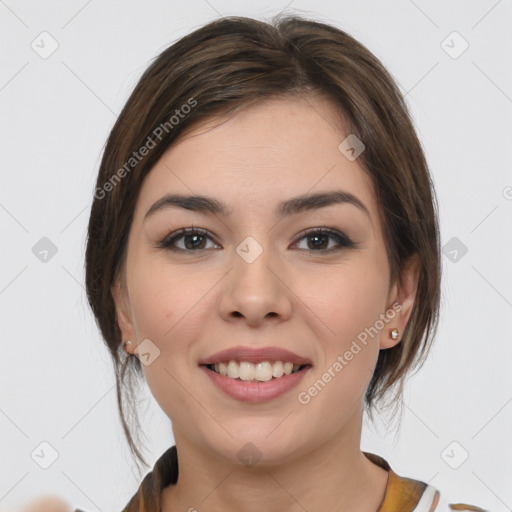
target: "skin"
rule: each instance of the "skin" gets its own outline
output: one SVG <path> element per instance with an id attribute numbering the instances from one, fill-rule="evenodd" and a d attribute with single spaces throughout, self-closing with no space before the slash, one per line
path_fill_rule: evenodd
<path id="1" fill-rule="evenodd" d="M 360 450 L 364 393 L 370 381 L 380 349 L 388 349 L 400 341 L 390 339 L 389 328 L 405 329 L 414 301 L 419 267 L 415 258 L 405 267 L 401 285 L 391 282 L 379 212 L 371 181 L 357 162 L 348 160 L 337 148 L 347 135 L 333 106 L 322 98 L 271 99 L 251 105 L 231 118 L 197 126 L 165 153 L 148 175 L 140 191 L 129 236 L 126 261 L 121 274 L 112 289 L 123 339 L 132 341 L 127 350 L 137 355 L 137 345 L 148 338 L 161 352 L 151 365 L 142 367 L 151 392 L 172 423 L 179 459 L 179 482 L 163 491 L 163 511 L 198 509 L 203 510 L 290 512 L 309 510 L 364 512 L 377 510 L 385 495 L 388 473 L 369 461 Z M 314 364 L 298 387 L 266 403 L 250 404 L 232 399 L 217 388 L 198 366 L 199 359 L 235 345 L 283 347 L 311 359 Z M 374 324 L 397 301 L 403 308 L 306 406 L 298 402 L 297 393 L 308 389 L 349 347 L 358 334 Z M 338 204 L 278 219 L 273 212 L 278 202 L 306 193 L 324 192 L 341 189 L 354 194 L 367 207 L 369 215 L 350 203 Z M 225 202 L 234 212 L 228 217 L 176 208 L 162 210 L 144 220 L 144 215 L 155 202 L 167 193 L 205 194 Z M 156 247 L 158 242 L 181 227 L 208 229 L 209 235 L 194 245 L 194 240 L 181 238 L 175 242 L 182 253 Z M 325 226 L 340 231 L 356 243 L 356 247 L 340 247 L 335 239 L 325 236 L 318 242 L 301 234 L 304 229 Z M 254 238 L 264 250 L 256 260 L 248 264 L 235 250 L 248 235 Z M 252 468 L 244 465 L 236 454 L 249 441 L 261 452 L 261 458 Z"/>
<path id="2" fill-rule="evenodd" d="M 38 498 L 37 500 L 31 502 L 23 508 L 22 508 L 21 512 L 74 512 L 75 509 L 67 502 L 55 496 L 46 496 Z"/>

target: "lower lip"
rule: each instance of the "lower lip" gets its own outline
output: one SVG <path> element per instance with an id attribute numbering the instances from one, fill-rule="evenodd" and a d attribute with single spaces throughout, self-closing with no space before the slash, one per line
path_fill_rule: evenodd
<path id="1" fill-rule="evenodd" d="M 238 380 L 223 376 L 209 369 L 205 366 L 201 366 L 208 376 L 218 388 L 234 399 L 245 402 L 258 403 L 267 401 L 278 397 L 297 386 L 311 368 L 310 366 L 300 371 L 264 382 L 254 381 L 246 381 Z"/>

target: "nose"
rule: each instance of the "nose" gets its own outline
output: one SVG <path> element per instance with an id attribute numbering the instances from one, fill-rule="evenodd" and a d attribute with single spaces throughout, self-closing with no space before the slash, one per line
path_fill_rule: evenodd
<path id="1" fill-rule="evenodd" d="M 227 320 L 245 321 L 250 327 L 256 327 L 265 322 L 280 322 L 286 320 L 290 317 L 293 307 L 294 294 L 286 278 L 284 266 L 271 258 L 270 252 L 265 250 L 254 259 L 244 257 L 243 251 L 241 256 L 237 253 L 233 260 L 233 266 L 223 283 L 222 295 L 220 309 L 222 316 Z"/>

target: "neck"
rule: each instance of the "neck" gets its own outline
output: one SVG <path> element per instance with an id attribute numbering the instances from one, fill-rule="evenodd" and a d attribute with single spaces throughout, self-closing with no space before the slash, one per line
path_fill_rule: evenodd
<path id="1" fill-rule="evenodd" d="M 185 434 L 175 427 L 174 432 L 178 452 L 179 476 L 177 484 L 165 488 L 162 494 L 162 512 L 173 512 L 177 510 L 213 510 L 258 512 L 263 509 L 269 512 L 302 512 L 306 510 L 361 512 L 377 511 L 384 498 L 389 473 L 367 459 L 360 449 L 362 412 L 351 425 L 346 424 L 334 437 L 279 464 L 264 464 L 259 462 L 251 467 L 231 463 L 214 452 L 207 452 L 190 441 Z"/>

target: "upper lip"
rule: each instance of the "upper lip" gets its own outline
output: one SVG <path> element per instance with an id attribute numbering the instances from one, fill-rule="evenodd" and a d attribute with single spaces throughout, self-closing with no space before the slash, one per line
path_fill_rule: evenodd
<path id="1" fill-rule="evenodd" d="M 245 346 L 238 346 L 218 352 L 199 361 L 199 365 L 204 365 L 215 364 L 232 360 L 249 362 L 253 363 L 257 363 L 265 361 L 276 361 L 291 362 L 295 365 L 312 365 L 311 360 L 285 349 L 277 347 L 271 347 L 257 348 Z"/>

